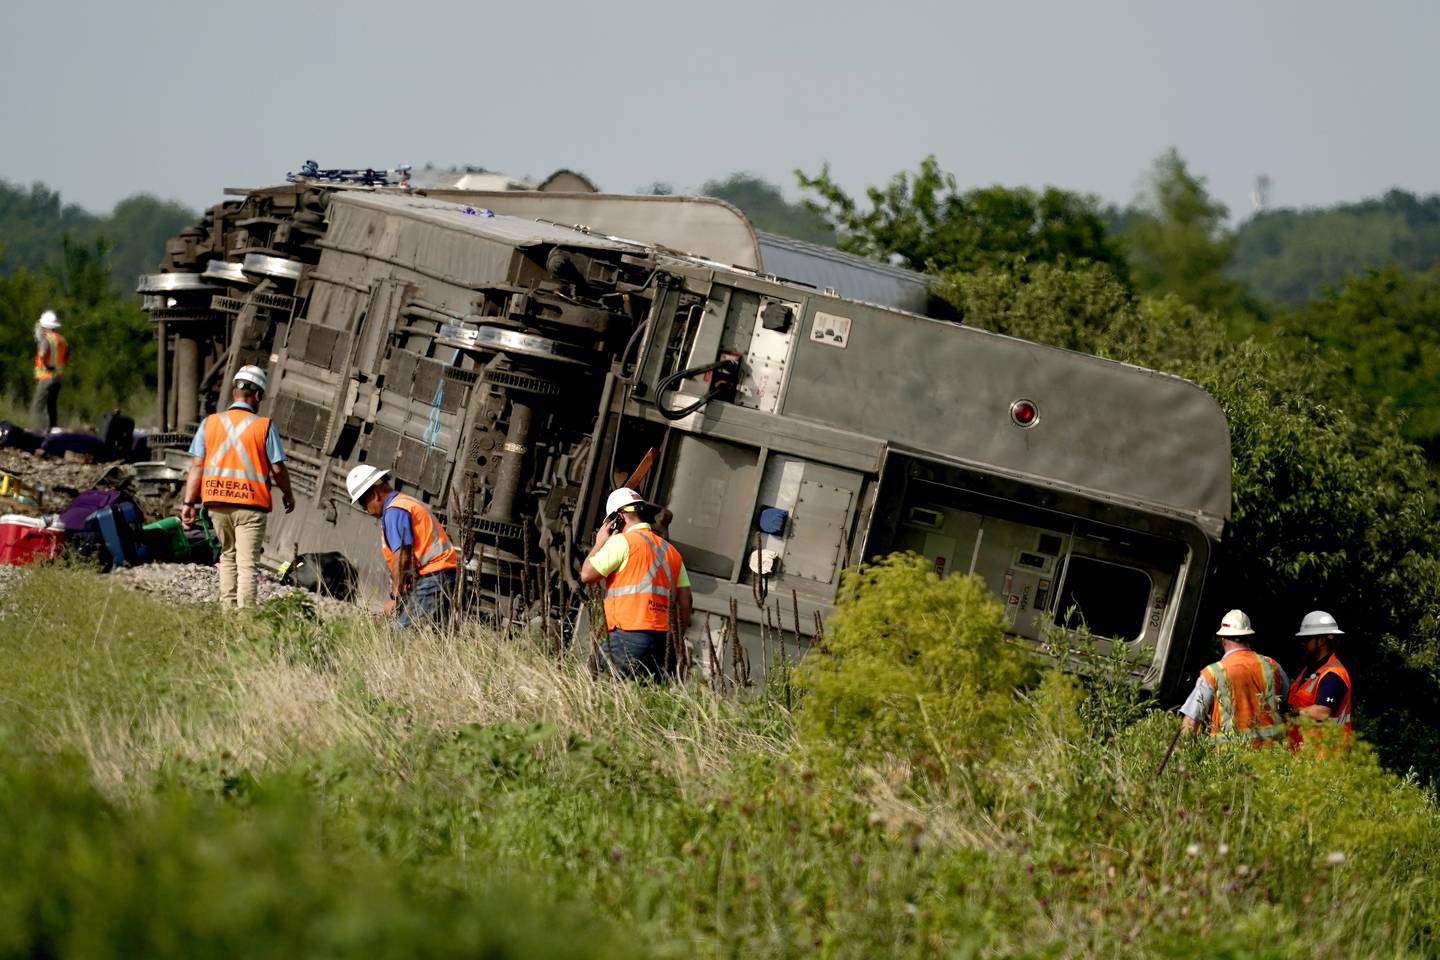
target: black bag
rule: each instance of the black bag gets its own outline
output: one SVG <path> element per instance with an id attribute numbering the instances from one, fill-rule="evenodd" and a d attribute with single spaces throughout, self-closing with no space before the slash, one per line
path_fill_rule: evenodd
<path id="1" fill-rule="evenodd" d="M 348 601 L 355 595 L 358 578 L 357 568 L 340 552 L 300 553 L 288 567 L 281 580 L 318 594 Z"/>
<path id="2" fill-rule="evenodd" d="M 129 460 L 134 446 L 134 434 L 135 422 L 132 418 L 123 414 L 117 409 L 103 414 L 100 419 L 98 433 L 100 439 L 113 459 Z"/>
<path id="3" fill-rule="evenodd" d="M 41 447 L 42 438 L 20 426 L 8 421 L 0 421 L 0 448 L 10 448 L 32 453 Z"/>

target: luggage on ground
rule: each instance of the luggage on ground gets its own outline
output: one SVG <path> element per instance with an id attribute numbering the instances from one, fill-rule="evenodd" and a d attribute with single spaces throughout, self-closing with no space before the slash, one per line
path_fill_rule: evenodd
<path id="1" fill-rule="evenodd" d="M 110 506 L 97 511 L 87 520 L 86 529 L 97 533 L 100 541 L 102 562 L 107 568 L 142 564 L 149 561 L 151 555 L 143 532 L 144 518 L 138 506 L 133 501 L 121 500 Z"/>
<path id="2" fill-rule="evenodd" d="M 104 547 L 98 527 L 88 522 L 96 511 L 107 508 L 128 497 L 119 491 L 95 488 L 81 492 L 58 515 L 60 524 L 67 532 L 66 543 L 68 551 L 79 557 L 103 560 Z"/>
<path id="3" fill-rule="evenodd" d="M 133 453 L 135 425 L 133 418 L 125 415 L 117 409 L 103 414 L 100 418 L 98 426 L 98 436 L 106 449 L 110 459 L 130 460 Z"/>
<path id="4" fill-rule="evenodd" d="M 282 582 L 289 582 L 315 593 L 348 601 L 355 595 L 358 576 L 357 568 L 340 552 L 301 553 L 282 572 Z"/>
<path id="5" fill-rule="evenodd" d="M 0 447 L 17 449 L 28 453 L 32 453 L 39 449 L 42 441 L 41 437 L 28 431 L 23 427 L 8 421 L 0 421 Z"/>
<path id="6" fill-rule="evenodd" d="M 104 443 L 99 437 L 85 433 L 63 432 L 48 434 L 40 444 L 40 450 L 46 456 L 60 458 L 68 453 L 83 457 L 89 457 L 99 462 L 110 459 L 111 455 Z"/>
<path id="7" fill-rule="evenodd" d="M 39 560 L 52 559 L 60 553 L 65 537 L 64 528 L 49 523 L 43 518 L 20 515 L 0 516 L 0 564 L 13 565 L 25 565 Z"/>
<path id="8" fill-rule="evenodd" d="M 59 514 L 60 520 L 65 529 L 73 533 L 85 531 L 87 521 L 95 511 L 109 507 L 119 500 L 127 498 L 120 491 L 95 488 L 81 492 Z"/>
<path id="9" fill-rule="evenodd" d="M 206 509 L 202 506 L 197 515 L 197 524 L 189 530 L 185 530 L 179 517 L 167 517 L 145 525 L 143 529 L 152 560 L 205 564 L 214 564 L 219 552 L 219 543 L 213 532 Z"/>

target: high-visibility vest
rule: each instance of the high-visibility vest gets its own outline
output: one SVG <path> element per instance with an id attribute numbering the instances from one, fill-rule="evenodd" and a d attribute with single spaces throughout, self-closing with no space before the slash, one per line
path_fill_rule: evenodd
<path id="1" fill-rule="evenodd" d="M 202 473 L 201 498 L 203 502 L 244 506 L 269 511 L 272 505 L 270 489 L 270 465 L 265 448 L 271 420 L 243 408 L 232 408 L 208 416 L 204 424 L 205 456 Z"/>
<path id="2" fill-rule="evenodd" d="M 631 530 L 623 533 L 628 546 L 628 556 L 624 565 L 607 578 L 603 603 L 608 628 L 632 631 L 668 631 L 671 606 L 674 600 L 683 559 L 677 549 L 649 530 Z"/>
<path id="3" fill-rule="evenodd" d="M 412 553 L 417 574 L 423 576 L 458 567 L 458 554 L 441 525 L 426 505 L 410 496 L 401 493 L 395 495 L 384 509 L 401 508 L 409 514 L 413 533 Z M 395 570 L 395 553 L 391 550 L 385 537 L 382 523 L 380 542 L 382 553 L 389 569 Z"/>
<path id="4" fill-rule="evenodd" d="M 47 381 L 61 376 L 68 360 L 68 345 L 64 337 L 55 330 L 44 331 L 40 340 L 49 347 L 43 352 L 38 343 L 35 359 L 35 377 L 37 381 Z M 48 358 L 41 355 L 48 352 Z"/>
<path id="5" fill-rule="evenodd" d="M 1283 672 L 1274 660 L 1246 649 L 1231 651 L 1220 660 L 1205 667 L 1201 674 L 1215 689 L 1215 697 L 1211 711 L 1210 734 L 1216 741 L 1246 742 L 1259 746 L 1280 736 L 1285 731 L 1281 721 L 1281 705 L 1285 692 L 1281 687 Z"/>
<path id="6" fill-rule="evenodd" d="M 1339 676 L 1346 683 L 1346 693 L 1341 703 L 1332 712 L 1330 721 L 1341 725 L 1343 731 L 1342 742 L 1347 742 L 1351 731 L 1351 703 L 1352 687 L 1348 671 L 1333 653 L 1325 663 L 1308 676 L 1302 676 L 1292 683 L 1287 700 L 1289 707 L 1295 712 L 1315 704 L 1319 686 L 1324 678 L 1332 674 Z M 1287 735 L 1292 745 L 1297 746 L 1303 742 L 1304 736 L 1299 724 L 1291 724 Z"/>

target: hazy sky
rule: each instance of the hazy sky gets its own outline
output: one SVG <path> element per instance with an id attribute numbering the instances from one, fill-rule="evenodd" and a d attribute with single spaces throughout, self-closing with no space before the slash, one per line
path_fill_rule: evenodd
<path id="1" fill-rule="evenodd" d="M 560 0 L 521 2 L 154 2 L 147 0 L 0 0 L 0 180 L 44 182 L 97 212 L 142 190 L 200 207 L 218 200 L 222 186 L 273 183 L 311 157 L 325 166 L 463 165 L 541 176 L 561 166 L 580 170 L 609 190 L 628 191 L 660 179 L 692 190 L 707 179 L 746 169 L 794 190 L 792 171 L 829 162 L 840 183 L 859 190 L 935 154 L 962 184 L 1053 184 L 1122 202 L 1132 199 L 1152 158 L 1173 144 L 1236 215 L 1246 215 L 1256 175 L 1271 176 L 1273 206 L 1322 205 L 1376 195 L 1393 186 L 1439 193 L 1440 1 L 1352 2 L 1041 0 L 1018 2 L 639 3 Z"/>

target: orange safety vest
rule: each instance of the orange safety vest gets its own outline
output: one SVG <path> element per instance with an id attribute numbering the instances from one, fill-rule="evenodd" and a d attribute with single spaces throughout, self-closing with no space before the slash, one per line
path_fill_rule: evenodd
<path id="1" fill-rule="evenodd" d="M 50 330 L 42 333 L 42 341 L 48 345 L 48 362 L 44 357 L 38 343 L 35 359 L 35 377 L 37 381 L 46 381 L 61 377 L 68 360 L 68 344 L 62 335 L 56 331 Z"/>
<path id="2" fill-rule="evenodd" d="M 1281 704 L 1285 691 L 1281 689 L 1282 670 L 1273 659 L 1244 649 L 1233 651 L 1204 669 L 1201 674 L 1213 687 L 1216 693 L 1211 711 L 1210 734 L 1217 741 L 1248 742 L 1255 746 L 1260 746 L 1280 736 L 1285 730 L 1281 722 Z"/>
<path id="3" fill-rule="evenodd" d="M 1325 663 L 1308 676 L 1302 676 L 1292 683 L 1287 700 L 1289 706 L 1293 712 L 1315 704 L 1319 685 L 1323 678 L 1332 674 L 1338 675 L 1346 684 L 1346 694 L 1340 705 L 1332 713 L 1330 721 L 1342 725 L 1343 732 L 1342 743 L 1347 742 L 1351 731 L 1351 697 L 1353 690 L 1348 671 L 1333 653 Z M 1298 747 L 1304 740 L 1304 735 L 1299 724 L 1292 724 L 1286 732 L 1292 747 Z"/>
<path id="4" fill-rule="evenodd" d="M 204 502 L 250 507 L 270 511 L 272 504 L 270 489 L 270 464 L 264 448 L 271 420 L 243 408 L 233 408 L 207 416 L 204 424 L 205 454 L 202 473 L 201 498 Z"/>
<path id="5" fill-rule="evenodd" d="M 603 603 L 608 629 L 633 631 L 668 631 L 670 608 L 675 596 L 682 560 L 678 549 L 648 530 L 634 530 L 623 533 L 628 547 L 628 556 L 624 565 L 607 578 Z"/>
<path id="6" fill-rule="evenodd" d="M 401 493 L 394 496 L 384 509 L 402 508 L 410 515 L 413 534 L 412 552 L 418 575 L 423 576 L 458 567 L 458 554 L 441 525 L 426 505 L 412 497 Z M 388 568 L 393 571 L 395 567 L 395 555 L 386 541 L 382 524 L 380 539 L 382 552 Z"/>

